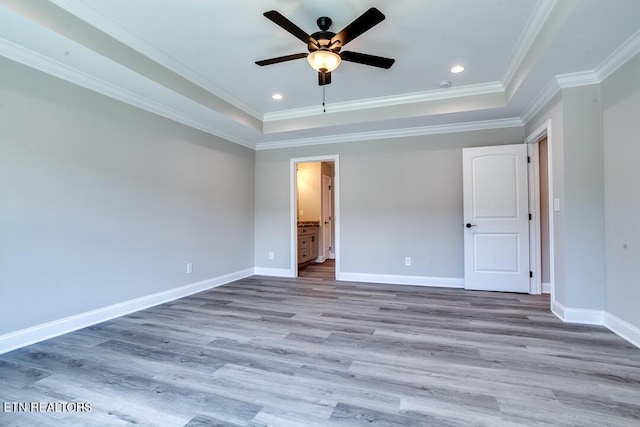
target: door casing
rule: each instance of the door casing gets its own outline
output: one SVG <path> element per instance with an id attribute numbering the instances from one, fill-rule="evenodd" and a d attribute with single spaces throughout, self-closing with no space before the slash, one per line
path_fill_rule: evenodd
<path id="1" fill-rule="evenodd" d="M 334 162 L 333 190 L 333 199 L 334 213 L 333 217 L 334 233 L 333 247 L 335 256 L 335 270 L 336 280 L 340 280 L 340 184 L 339 154 L 332 155 L 294 158 L 290 158 L 290 253 L 291 257 L 290 262 L 291 277 L 298 277 L 297 252 L 297 174 L 296 172 L 298 163 L 322 162 Z"/>
<path id="2" fill-rule="evenodd" d="M 549 119 L 528 135 L 524 141 L 527 144 L 532 145 L 537 144 L 546 137 L 547 143 L 547 158 L 548 188 L 540 188 L 540 191 L 546 191 L 548 196 L 549 204 L 548 218 L 549 248 L 549 286 L 551 306 L 552 312 L 554 308 L 553 303 L 555 300 L 555 281 L 554 250 L 554 221 L 553 202 L 554 198 L 553 187 L 553 152 L 552 145 L 553 141 L 552 128 L 552 121 Z M 536 224 L 540 224 L 540 214 L 539 199 L 534 199 L 535 204 L 532 208 L 532 216 Z M 541 278 L 542 273 L 540 261 L 532 267 L 534 276 Z M 540 179 L 540 170 L 539 167 L 532 169 L 533 180 L 537 182 L 539 187 Z M 539 238 L 540 234 L 539 225 L 537 229 L 530 232 L 534 234 L 534 238 Z M 539 151 L 534 149 L 534 155 Z"/>
<path id="3" fill-rule="evenodd" d="M 323 262 L 330 258 L 332 242 L 332 227 L 333 219 L 331 214 L 332 204 L 332 179 L 330 176 L 322 174 L 322 201 L 321 205 L 322 215 L 322 223 L 320 224 L 322 232 L 322 246 L 321 261 Z"/>

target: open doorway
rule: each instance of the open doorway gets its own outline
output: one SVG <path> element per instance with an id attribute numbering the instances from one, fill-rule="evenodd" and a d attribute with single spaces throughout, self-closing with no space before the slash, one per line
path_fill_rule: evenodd
<path id="1" fill-rule="evenodd" d="M 538 144 L 540 187 L 540 202 L 539 206 L 540 218 L 540 228 L 541 244 L 540 248 L 541 262 L 541 292 L 545 294 L 550 294 L 550 269 L 549 267 L 550 259 L 549 218 L 549 194 L 548 190 L 549 186 L 548 161 L 548 143 L 546 135 Z"/>
<path id="2" fill-rule="evenodd" d="M 305 277 L 323 280 L 335 280 L 338 270 L 338 222 L 337 213 L 339 208 L 338 201 L 338 157 L 334 156 L 291 159 L 292 169 L 292 242 L 291 246 L 292 260 L 292 269 L 297 277 Z"/>
<path id="3" fill-rule="evenodd" d="M 553 224 L 553 198 L 551 142 L 551 125 L 549 121 L 532 133 L 525 141 L 528 145 L 528 153 L 530 157 L 529 169 L 530 203 L 531 220 L 530 225 L 530 264 L 532 272 L 531 289 L 531 294 L 551 294 L 551 301 L 554 301 Z"/>

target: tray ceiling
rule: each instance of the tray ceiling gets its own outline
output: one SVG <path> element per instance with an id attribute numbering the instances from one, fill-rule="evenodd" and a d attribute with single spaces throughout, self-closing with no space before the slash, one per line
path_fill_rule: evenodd
<path id="1" fill-rule="evenodd" d="M 431 0 L 400 0 L 376 5 L 363 0 L 308 2 L 284 0 L 251 1 L 151 0 L 0 0 L 0 55 L 223 138 L 257 149 L 453 130 L 521 125 L 561 85 L 596 83 L 640 49 L 640 3 L 636 0 Z M 396 62 L 389 71 L 343 61 L 326 88 L 326 114 L 321 107 L 323 94 L 315 73 L 304 59 L 263 67 L 255 65 L 256 60 L 307 51 L 303 43 L 261 15 L 264 11 L 276 9 L 308 33 L 316 32 L 318 16 L 331 16 L 335 33 L 372 6 L 379 7 L 387 19 L 350 43 L 349 50 L 394 58 Z M 464 64 L 466 71 L 455 75 L 449 71 L 454 64 Z M 451 80 L 450 88 L 440 89 L 441 80 Z M 279 102 L 270 97 L 276 92 L 284 96 Z"/>

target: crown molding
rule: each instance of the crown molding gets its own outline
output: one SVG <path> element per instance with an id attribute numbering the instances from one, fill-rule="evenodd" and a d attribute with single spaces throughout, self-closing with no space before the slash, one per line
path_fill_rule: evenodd
<path id="1" fill-rule="evenodd" d="M 547 105 L 561 89 L 595 84 L 599 84 L 601 81 L 598 77 L 596 71 L 584 71 L 586 72 L 570 73 L 555 76 L 543 89 L 540 93 L 528 106 L 520 117 L 523 123 L 527 123 Z"/>
<path id="2" fill-rule="evenodd" d="M 334 103 L 327 105 L 327 112 L 333 113 L 354 111 L 373 108 L 377 108 L 416 103 L 437 101 L 441 100 L 503 92 L 505 91 L 500 82 L 491 82 L 482 84 L 470 85 L 453 88 L 416 92 L 398 95 L 372 98 L 350 101 Z M 324 112 L 320 106 L 302 108 L 278 111 L 264 114 L 263 122 L 271 122 L 301 118 L 322 114 Z"/>
<path id="3" fill-rule="evenodd" d="M 597 67 L 595 71 L 600 81 L 605 79 L 640 52 L 640 30 L 639 30 L 628 39 L 610 55 Z"/>
<path id="4" fill-rule="evenodd" d="M 195 120 L 180 112 L 104 81 L 67 65 L 51 59 L 8 40 L 0 38 L 0 55 L 19 63 L 85 88 L 141 109 L 229 141 L 255 150 L 255 145 L 215 129 L 207 124 Z"/>
<path id="5" fill-rule="evenodd" d="M 439 134 L 507 128 L 522 127 L 524 123 L 518 118 L 502 119 L 448 124 L 409 128 L 388 130 L 365 132 L 298 139 L 269 142 L 256 143 L 256 150 L 265 150 L 316 145 L 320 145 L 351 142 L 367 140 L 374 140 Z"/>
<path id="6" fill-rule="evenodd" d="M 569 73 L 555 76 L 558 85 L 561 89 L 595 84 L 599 84 L 601 81 L 595 71 L 582 71 L 584 72 Z"/>
<path id="7" fill-rule="evenodd" d="M 521 117 L 523 123 L 527 123 L 550 102 L 560 89 L 596 84 L 600 84 L 604 80 L 640 52 L 640 29 L 622 44 L 599 65 L 594 70 L 558 75 L 551 81 L 525 110 Z"/>
<path id="8" fill-rule="evenodd" d="M 524 112 L 520 117 L 523 123 L 527 123 L 547 105 L 560 90 L 560 86 L 558 84 L 556 79 L 552 79 L 544 88 L 540 93 L 529 105 Z"/>
<path id="9" fill-rule="evenodd" d="M 188 80 L 214 95 L 257 119 L 262 121 L 262 114 L 233 96 L 221 88 L 216 86 L 183 63 L 128 31 L 88 4 L 82 2 L 63 0 L 49 0 L 54 4 L 75 16 L 88 24 L 105 33 L 122 43 L 132 48 L 166 68 Z"/>
<path id="10" fill-rule="evenodd" d="M 538 3 L 525 28 L 516 44 L 516 48 L 506 68 L 502 79 L 501 80 L 502 86 L 506 88 L 512 81 L 520 65 L 529 53 L 531 47 L 543 28 L 545 23 L 556 5 L 557 0 L 538 0 Z"/>

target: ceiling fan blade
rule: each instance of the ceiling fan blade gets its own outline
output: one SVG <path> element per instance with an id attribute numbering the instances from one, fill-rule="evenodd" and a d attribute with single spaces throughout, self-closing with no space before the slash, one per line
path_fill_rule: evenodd
<path id="1" fill-rule="evenodd" d="M 318 72 L 318 84 L 321 86 L 329 84 L 331 84 L 331 72 Z"/>
<path id="2" fill-rule="evenodd" d="M 308 53 L 296 53 L 298 54 L 294 54 L 273 58 L 254 62 L 258 65 L 262 66 L 274 64 L 287 61 L 304 58 L 308 56 Z"/>
<path id="3" fill-rule="evenodd" d="M 304 31 L 288 19 L 278 12 L 274 10 L 272 10 L 264 13 L 263 15 L 270 20 L 306 44 L 311 42 L 317 45 L 317 41 Z"/>
<path id="4" fill-rule="evenodd" d="M 381 68 L 388 69 L 392 66 L 395 61 L 394 59 L 377 56 L 361 53 L 349 51 L 344 51 L 339 54 L 344 61 L 348 61 Z"/>
<path id="5" fill-rule="evenodd" d="M 331 39 L 331 43 L 338 41 L 340 41 L 340 46 L 342 47 L 357 37 L 381 22 L 385 19 L 385 15 L 376 8 L 370 8 Z"/>

